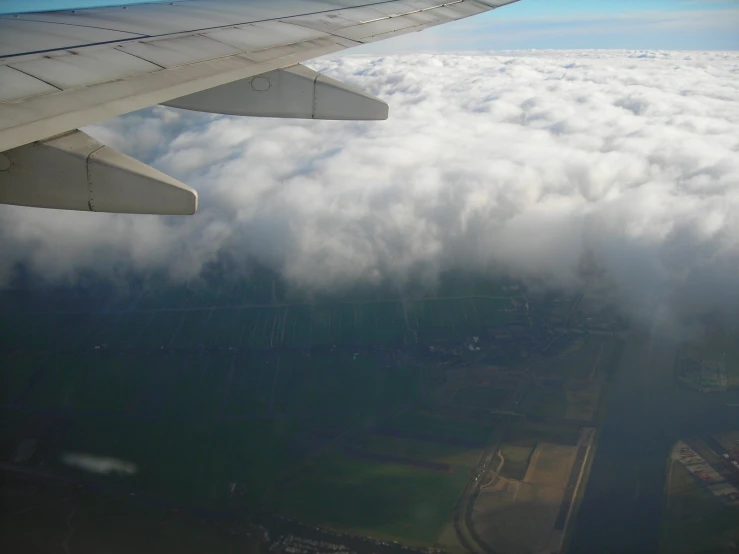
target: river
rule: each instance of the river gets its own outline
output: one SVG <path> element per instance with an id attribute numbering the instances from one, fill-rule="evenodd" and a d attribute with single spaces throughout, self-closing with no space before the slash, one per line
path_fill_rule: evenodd
<path id="1" fill-rule="evenodd" d="M 688 389 L 673 378 L 677 343 L 662 336 L 654 330 L 648 331 L 632 330 L 628 336 L 619 369 L 612 379 L 608 394 L 607 415 L 601 429 L 598 448 L 585 494 L 579 512 L 570 549 L 570 554 L 651 554 L 659 551 L 666 459 L 672 445 L 681 437 L 714 433 L 737 428 L 736 408 L 726 407 L 726 403 L 739 402 L 739 392 L 705 394 Z"/>

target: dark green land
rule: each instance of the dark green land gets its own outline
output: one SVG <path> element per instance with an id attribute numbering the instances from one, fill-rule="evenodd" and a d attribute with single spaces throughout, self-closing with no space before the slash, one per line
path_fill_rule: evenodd
<path id="1" fill-rule="evenodd" d="M 555 304 L 551 295 L 529 300 L 531 310 L 524 312 L 523 291 L 500 282 L 461 278 L 445 279 L 433 293 L 408 294 L 390 289 L 355 290 L 332 298 L 290 290 L 270 275 L 258 273 L 248 282 L 215 281 L 187 287 L 143 285 L 123 293 L 100 289 L 67 289 L 25 295 L 18 291 L 0 292 L 0 354 L 3 425 L 0 434 L 3 460 L 11 465 L 24 438 L 37 441 L 32 456 L 15 464 L 23 469 L 44 471 L 116 497 L 134 494 L 182 511 L 198 508 L 251 514 L 261 510 L 286 514 L 311 524 L 418 545 L 443 545 L 454 549 L 454 510 L 486 451 L 497 451 L 496 437 L 505 435 L 508 444 L 531 450 L 537 441 L 576 444 L 579 425 L 565 422 L 567 399 L 564 391 L 541 388 L 529 382 L 534 376 L 592 379 L 599 355 L 607 359 L 602 342 L 552 330 L 570 324 L 572 297 Z M 134 475 L 97 475 L 63 465 L 60 457 L 71 451 L 131 461 L 138 467 Z M 517 410 L 532 421 L 508 420 L 495 410 Z M 525 472 L 526 456 L 506 468 L 514 474 Z"/>

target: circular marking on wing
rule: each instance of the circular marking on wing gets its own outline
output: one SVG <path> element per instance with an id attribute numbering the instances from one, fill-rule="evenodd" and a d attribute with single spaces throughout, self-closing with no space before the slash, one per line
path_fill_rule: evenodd
<path id="1" fill-rule="evenodd" d="M 260 92 L 266 91 L 270 88 L 271 84 L 269 80 L 265 77 L 257 76 L 252 79 L 251 84 L 253 90 Z"/>

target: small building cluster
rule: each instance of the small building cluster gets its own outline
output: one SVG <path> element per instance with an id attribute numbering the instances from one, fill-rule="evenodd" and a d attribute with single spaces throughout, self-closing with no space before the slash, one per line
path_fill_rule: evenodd
<path id="1" fill-rule="evenodd" d="M 278 553 L 297 554 L 357 554 L 343 544 L 295 536 L 291 534 L 287 534 L 274 541 L 269 547 L 270 552 Z"/>
<path id="2" fill-rule="evenodd" d="M 722 392 L 727 390 L 728 384 L 725 355 L 722 354 L 720 358 L 714 359 L 699 359 L 694 355 L 689 355 L 682 357 L 678 360 L 677 374 L 680 381 L 702 392 Z"/>

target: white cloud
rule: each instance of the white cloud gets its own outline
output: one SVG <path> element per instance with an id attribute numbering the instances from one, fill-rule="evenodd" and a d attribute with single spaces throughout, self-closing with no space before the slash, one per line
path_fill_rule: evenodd
<path id="1" fill-rule="evenodd" d="M 110 277 L 162 270 L 175 279 L 196 278 L 206 263 L 228 254 L 240 268 L 255 260 L 276 269 L 298 286 L 325 288 L 362 281 L 432 282 L 442 269 L 506 270 L 518 276 L 562 284 L 577 283 L 584 252 L 591 254 L 608 273 L 624 299 L 639 307 L 651 295 L 691 291 L 694 306 L 737 302 L 739 262 L 739 53 L 561 51 L 355 57 L 318 61 L 313 66 L 386 99 L 392 107 L 389 121 L 378 123 L 238 119 L 156 108 L 119 118 L 88 130 L 99 138 L 195 186 L 201 194 L 201 211 L 190 219 L 70 213 L 7 207 L 0 209 L 0 279 L 8 280 L 19 262 L 50 280 L 72 279 L 83 270 Z"/>
<path id="2" fill-rule="evenodd" d="M 61 455 L 60 460 L 67 465 L 86 471 L 106 475 L 113 474 L 122 476 L 135 474 L 137 471 L 137 467 L 135 463 L 128 461 L 110 457 L 106 457 L 84 453 L 76 453 L 68 452 Z"/>

